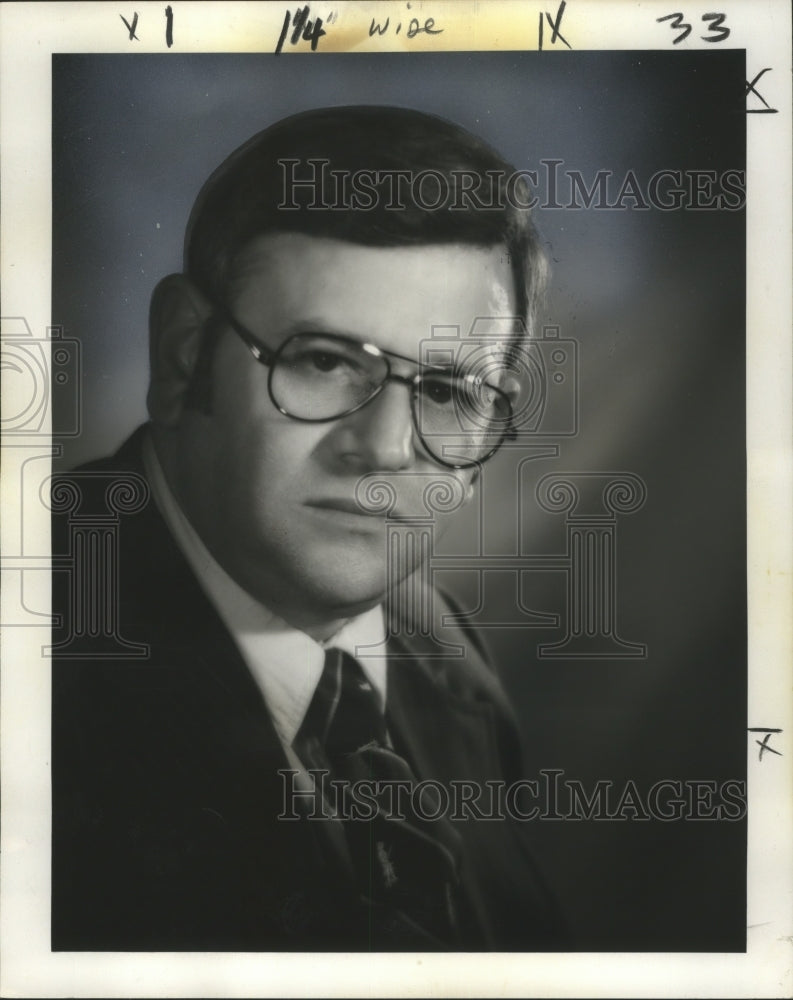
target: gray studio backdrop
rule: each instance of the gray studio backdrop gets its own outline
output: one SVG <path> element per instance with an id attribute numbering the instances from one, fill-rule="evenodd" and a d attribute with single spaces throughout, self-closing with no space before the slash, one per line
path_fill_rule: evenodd
<path id="1" fill-rule="evenodd" d="M 181 267 L 182 236 L 192 202 L 207 174 L 244 139 L 285 115 L 316 106 L 356 103 L 398 104 L 442 115 L 485 137 L 519 168 L 538 171 L 536 219 L 553 262 L 553 287 L 543 320 L 578 345 L 577 393 L 578 433 L 557 438 L 558 456 L 521 463 L 521 449 L 498 456 L 485 475 L 481 506 L 463 517 L 443 544 L 444 553 L 486 551 L 488 555 L 557 555 L 566 551 L 565 515 L 541 509 L 533 488 L 549 472 L 629 472 L 647 489 L 643 507 L 616 520 L 616 623 L 622 639 L 647 646 L 644 658 L 543 658 L 537 648 L 564 635 L 567 575 L 560 571 L 498 571 L 442 574 L 468 610 L 486 593 L 491 620 L 508 622 L 486 633 L 525 734 L 527 776 L 555 768 L 592 789 L 600 779 L 645 791 L 659 780 L 743 781 L 746 769 L 744 391 L 745 225 L 735 178 L 745 166 L 743 52 L 353 54 L 280 57 L 269 55 L 66 55 L 53 58 L 53 322 L 80 344 L 81 433 L 61 438 L 63 469 L 112 451 L 145 416 L 148 300 L 158 278 Z M 567 911 L 578 950 L 743 950 L 745 928 L 745 827 L 741 821 L 534 820 L 536 852 Z M 603 170 L 611 172 L 606 201 L 613 202 L 632 170 L 640 193 L 619 208 L 571 207 L 569 171 L 579 171 L 588 188 Z M 661 170 L 679 171 L 687 193 L 680 208 L 647 203 L 647 183 Z M 562 614 L 559 627 L 533 627 L 515 615 L 517 585 L 521 607 Z M 55 416 L 68 430 L 71 402 L 61 394 Z M 712 181 L 692 181 L 691 171 L 715 171 Z M 714 192 L 722 194 L 722 211 L 705 208 Z M 555 200 L 547 188 L 553 168 L 560 184 Z"/>

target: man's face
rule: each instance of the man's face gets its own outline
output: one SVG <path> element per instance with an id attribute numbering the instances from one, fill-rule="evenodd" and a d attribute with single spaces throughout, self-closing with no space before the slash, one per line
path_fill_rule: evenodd
<path id="1" fill-rule="evenodd" d="M 409 386 L 392 381 L 362 409 L 327 423 L 304 423 L 285 416 L 274 406 L 267 389 L 268 368 L 256 362 L 242 340 L 229 329 L 222 334 L 213 362 L 211 412 L 207 415 L 184 409 L 177 431 L 177 464 L 174 484 L 188 514 L 215 558 L 246 590 L 297 626 L 346 617 L 382 600 L 386 587 L 386 518 L 355 512 L 356 487 L 361 477 L 376 473 L 396 489 L 395 514 L 427 516 L 421 498 L 429 480 L 456 476 L 463 490 L 471 486 L 472 472 L 445 469 L 425 453 L 412 426 Z M 358 339 L 416 362 L 391 361 L 393 373 L 413 376 L 422 357 L 420 346 L 437 325 L 457 327 L 465 337 L 476 317 L 507 317 L 515 313 L 511 273 L 502 249 L 454 245 L 389 248 L 372 248 L 335 240 L 285 233 L 259 237 L 239 256 L 226 306 L 262 344 L 275 349 L 297 330 L 337 334 Z"/>

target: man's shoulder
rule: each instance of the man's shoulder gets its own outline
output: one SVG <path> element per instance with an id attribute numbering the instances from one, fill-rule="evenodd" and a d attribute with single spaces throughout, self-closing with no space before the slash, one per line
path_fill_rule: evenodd
<path id="1" fill-rule="evenodd" d="M 71 470 L 58 473 L 58 477 L 64 479 L 70 476 L 78 476 L 82 474 L 144 473 L 143 448 L 144 442 L 149 431 L 149 424 L 142 424 L 131 433 L 114 452 L 83 462 Z"/>
<path id="2" fill-rule="evenodd" d="M 53 537 L 53 552 L 56 552 L 62 532 L 71 529 L 88 528 L 91 523 L 104 523 L 108 529 L 151 509 L 151 492 L 144 468 L 143 449 L 147 428 L 143 424 L 112 454 L 86 462 L 72 469 L 54 472 L 51 478 L 49 504 L 52 515 Z"/>
<path id="3" fill-rule="evenodd" d="M 131 673 L 139 676 L 142 684 L 154 667 L 176 657 L 173 649 L 195 649 L 196 615 L 216 636 L 221 630 L 199 584 L 159 512 L 143 464 L 143 444 L 147 427 L 137 429 L 115 453 L 54 476 L 51 488 L 53 573 L 53 603 L 56 613 L 54 660 L 71 662 L 70 673 L 76 677 L 82 673 L 88 680 L 104 673 L 120 678 Z M 76 663 L 84 659 L 82 671 L 76 670 Z M 189 659 L 185 651 L 180 661 Z"/>

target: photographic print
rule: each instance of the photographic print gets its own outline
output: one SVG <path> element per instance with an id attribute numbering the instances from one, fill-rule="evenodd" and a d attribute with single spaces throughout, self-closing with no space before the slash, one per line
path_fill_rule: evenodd
<path id="1" fill-rule="evenodd" d="M 7 850 L 5 888 L 55 977 L 73 961 L 62 988 L 77 996 L 113 988 L 192 996 L 206 974 L 219 995 L 269 995 L 304 953 L 316 954 L 330 992 L 374 953 L 384 993 L 431 972 L 454 995 L 505 953 L 509 992 L 535 974 L 544 992 L 586 990 L 585 952 L 609 977 L 631 969 L 633 993 L 683 995 L 701 981 L 751 995 L 756 932 L 783 941 L 790 866 L 782 847 L 790 815 L 783 651 L 790 639 L 776 539 L 790 536 L 781 466 L 758 472 L 758 427 L 781 448 L 780 409 L 790 394 L 783 284 L 765 301 L 759 293 L 790 257 L 769 198 L 789 206 L 789 176 L 767 162 L 791 129 L 781 61 L 763 70 L 776 4 L 681 14 L 652 3 L 622 24 L 608 5 L 339 4 L 319 5 L 54 5 L 68 27 L 35 80 L 44 114 L 35 134 L 50 202 L 20 250 L 21 276 L 6 253 L 3 323 L 4 413 L 4 734 L 28 718 L 41 756 L 4 766 L 14 846 L 33 822 L 35 890 L 21 900 Z M 4 126 L 5 189 L 31 195 L 12 132 Z M 14 991 L 34 997 L 39 979 L 16 957 Z M 15 776 L 32 776 L 37 818 L 26 817 Z M 684 969 L 664 993 L 646 962 Z M 774 405 L 757 390 L 760 372 L 778 378 Z M 769 809 L 782 819 L 762 852 Z"/>

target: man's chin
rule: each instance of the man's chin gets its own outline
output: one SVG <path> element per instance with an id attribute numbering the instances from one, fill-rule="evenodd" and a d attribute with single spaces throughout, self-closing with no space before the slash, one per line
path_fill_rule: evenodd
<path id="1" fill-rule="evenodd" d="M 313 580 L 313 604 L 319 612 L 326 612 L 338 618 L 348 618 L 362 613 L 384 602 L 388 591 L 381 576 L 377 581 L 367 581 L 363 580 L 339 582 L 326 581 L 326 585 L 322 585 L 323 581 Z"/>
<path id="2" fill-rule="evenodd" d="M 302 628 L 307 623 L 336 622 L 354 617 L 385 601 L 387 590 L 384 560 L 360 562 L 340 550 L 332 559 L 318 558 L 306 565 L 300 573 L 295 573 L 294 567 L 285 567 L 281 578 L 269 579 L 267 596 L 261 595 L 266 605 L 287 621 Z"/>
<path id="3" fill-rule="evenodd" d="M 316 595 L 312 603 L 299 606 L 293 605 L 281 609 L 280 615 L 285 621 L 321 642 L 330 638 L 348 621 L 383 603 L 384 595 L 380 593 L 375 595 L 348 594 L 341 598 L 337 595 L 330 599 L 327 595 Z"/>
<path id="4" fill-rule="evenodd" d="M 341 621 L 359 615 L 384 602 L 397 577 L 402 578 L 416 567 L 389 565 L 382 542 L 374 551 L 370 539 L 358 544 L 353 540 L 341 545 L 336 539 L 312 539 L 310 545 L 304 544 L 298 553 L 292 548 L 287 559 L 270 560 L 266 574 L 253 573 L 249 581 L 255 588 L 246 588 L 274 612 L 288 622 L 301 628 L 310 623 Z"/>

